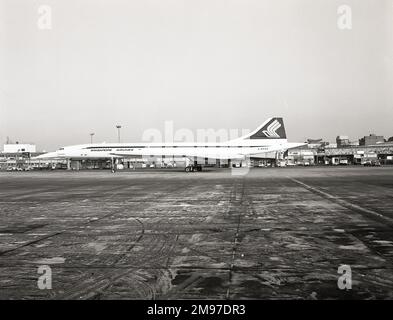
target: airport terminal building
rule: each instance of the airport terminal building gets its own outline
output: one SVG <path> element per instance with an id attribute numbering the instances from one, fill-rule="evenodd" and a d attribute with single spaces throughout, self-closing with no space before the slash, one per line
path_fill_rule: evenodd
<path id="1" fill-rule="evenodd" d="M 294 164 L 327 165 L 363 165 L 370 161 L 378 161 L 383 165 L 393 164 L 393 142 L 389 143 L 385 143 L 376 145 L 362 146 L 348 146 L 339 148 L 335 146 L 333 147 L 326 146 L 322 148 L 305 148 L 289 150 L 287 158 L 289 162 Z"/>

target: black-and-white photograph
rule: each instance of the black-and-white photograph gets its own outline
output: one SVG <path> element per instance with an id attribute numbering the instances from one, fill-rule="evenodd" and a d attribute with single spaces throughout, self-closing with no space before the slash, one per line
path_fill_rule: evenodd
<path id="1" fill-rule="evenodd" d="M 0 0 L 0 300 L 205 300 L 202 306 L 165 308 L 153 303 L 143 311 L 146 316 L 246 315 L 246 306 L 235 302 L 242 300 L 392 300 L 393 292 L 393 0 Z M 208 304 L 209 300 L 222 300 L 221 306 Z"/>

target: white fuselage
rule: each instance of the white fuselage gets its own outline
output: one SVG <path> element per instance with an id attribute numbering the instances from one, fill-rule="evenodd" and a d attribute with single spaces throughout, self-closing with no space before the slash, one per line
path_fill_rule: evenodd
<path id="1" fill-rule="evenodd" d="M 150 156 L 197 157 L 223 159 L 243 159 L 248 156 L 250 157 L 257 154 L 284 150 L 298 146 L 287 142 L 287 139 L 265 140 L 242 140 L 238 139 L 223 143 L 112 143 L 90 144 L 70 146 L 62 148 L 54 152 L 48 153 L 39 157 L 46 158 L 90 159 L 114 158 L 135 157 L 139 156 L 144 157 Z"/>

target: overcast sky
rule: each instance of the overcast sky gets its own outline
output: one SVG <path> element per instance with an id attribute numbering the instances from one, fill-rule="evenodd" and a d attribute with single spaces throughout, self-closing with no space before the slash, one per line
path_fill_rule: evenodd
<path id="1" fill-rule="evenodd" d="M 95 132 L 95 142 L 117 141 L 116 123 L 122 124 L 122 141 L 141 141 L 144 130 L 150 128 L 163 130 L 165 120 L 173 121 L 175 129 L 186 128 L 193 130 L 204 128 L 253 129 L 270 116 L 284 116 L 289 141 L 303 141 L 307 138 L 322 138 L 333 141 L 338 134 L 349 135 L 353 140 L 372 132 L 390 137 L 393 133 L 393 0 L 268 0 L 50 0 L 0 0 L 0 142 L 5 142 L 7 135 L 14 141 L 36 143 L 39 149 L 53 150 L 61 146 L 90 142 L 89 132 Z M 351 30 L 339 30 L 337 8 L 343 4 L 351 5 L 353 25 Z M 52 10 L 52 28 L 47 30 L 38 29 L 39 5 L 49 5 Z"/>

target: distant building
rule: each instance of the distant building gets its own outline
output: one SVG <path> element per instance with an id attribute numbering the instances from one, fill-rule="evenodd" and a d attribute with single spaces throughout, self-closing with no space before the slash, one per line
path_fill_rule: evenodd
<path id="1" fill-rule="evenodd" d="M 322 150 L 329 145 L 329 142 L 323 141 L 323 139 L 307 139 L 307 145 L 309 149 L 318 149 Z"/>
<path id="2" fill-rule="evenodd" d="M 380 143 L 384 143 L 385 141 L 384 137 L 382 136 L 378 136 L 374 134 L 370 134 L 369 136 L 364 136 L 363 138 L 359 139 L 359 145 L 362 146 L 366 146 L 375 145 Z"/>
<path id="3" fill-rule="evenodd" d="M 336 149 L 337 147 L 337 143 L 330 143 L 324 148 L 329 149 Z"/>
<path id="4" fill-rule="evenodd" d="M 288 149 L 287 161 L 290 163 L 297 165 L 313 165 L 314 163 L 315 156 L 316 152 L 316 150 L 298 149 L 290 149 L 289 151 Z"/>
<path id="5" fill-rule="evenodd" d="M 8 154 L 27 153 L 36 153 L 36 146 L 32 144 L 21 144 L 17 143 L 15 144 L 4 144 L 3 153 Z"/>
<path id="6" fill-rule="evenodd" d="M 323 140 L 321 139 L 307 139 L 307 144 L 309 148 L 320 148 L 322 146 Z"/>
<path id="7" fill-rule="evenodd" d="M 340 148 L 350 146 L 351 144 L 348 136 L 340 135 L 341 136 L 337 136 L 336 140 L 337 146 L 337 148 Z"/>

